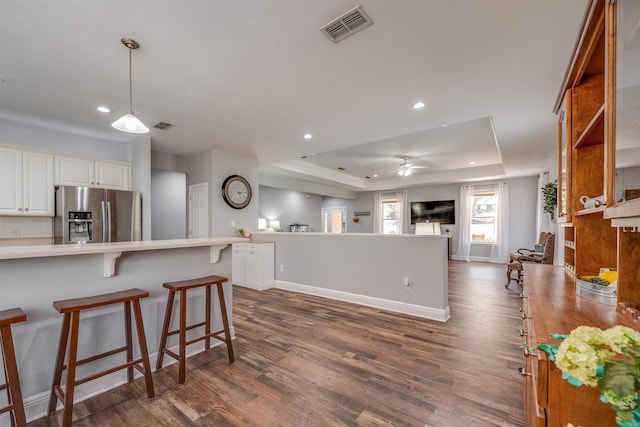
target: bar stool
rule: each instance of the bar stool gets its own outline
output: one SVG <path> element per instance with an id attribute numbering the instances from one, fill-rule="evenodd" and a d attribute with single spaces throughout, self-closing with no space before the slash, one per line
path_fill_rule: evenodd
<path id="1" fill-rule="evenodd" d="M 14 308 L 0 311 L 0 334 L 5 376 L 5 384 L 0 384 L 0 390 L 7 390 L 8 405 L 0 408 L 0 414 L 10 412 L 11 422 L 12 426 L 16 425 L 20 427 L 27 425 L 21 391 L 16 359 L 14 350 L 11 326 L 14 323 L 26 321 L 26 315 L 22 309 L 18 308 Z"/>
<path id="2" fill-rule="evenodd" d="M 64 405 L 63 426 L 70 426 L 72 422 L 75 385 L 79 385 L 123 369 L 128 369 L 128 381 L 133 382 L 133 371 L 134 367 L 144 375 L 148 397 L 151 398 L 155 395 L 140 305 L 140 299 L 149 296 L 148 292 L 135 288 L 122 291 L 82 298 L 54 301 L 53 306 L 56 310 L 64 315 L 49 405 L 49 415 L 55 413 L 59 398 Z M 126 346 L 77 361 L 78 351 L 78 336 L 81 311 L 124 302 L 125 333 Z M 76 370 L 77 366 L 119 353 L 126 351 L 127 362 L 123 364 L 80 379 L 76 379 Z M 141 357 L 133 360 L 132 330 L 131 325 L 131 310 L 132 302 Z M 66 386 L 64 392 L 61 386 L 62 371 L 66 369 Z M 67 346 L 70 337 L 68 362 L 65 366 Z"/>
<path id="3" fill-rule="evenodd" d="M 156 368 L 158 370 L 162 368 L 164 353 L 179 361 L 179 384 L 185 383 L 186 353 L 186 346 L 205 339 L 205 349 L 210 349 L 210 338 L 215 338 L 226 343 L 229 361 L 231 363 L 235 362 L 223 290 L 223 283 L 229 280 L 225 277 L 211 275 L 211 276 L 181 281 L 169 282 L 162 284 L 169 292 Z M 187 290 L 206 286 L 206 308 L 205 321 L 187 327 L 186 320 Z M 219 301 L 223 326 L 223 330 L 211 331 L 211 285 L 216 285 Z M 176 292 L 179 292 L 179 301 L 180 305 L 179 312 L 179 328 L 169 332 L 174 300 Z M 177 354 L 167 348 L 167 337 L 179 333 L 179 348 Z M 187 331 L 201 326 L 205 327 L 204 335 L 187 341 L 186 336 Z M 224 332 L 224 337 L 219 336 Z"/>

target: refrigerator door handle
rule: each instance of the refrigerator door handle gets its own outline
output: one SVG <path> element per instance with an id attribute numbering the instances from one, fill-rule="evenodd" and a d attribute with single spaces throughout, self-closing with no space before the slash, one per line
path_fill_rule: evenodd
<path id="1" fill-rule="evenodd" d="M 111 242 L 111 205 L 109 201 L 106 202 L 107 216 L 106 226 L 107 232 L 107 239 L 104 240 L 107 242 Z"/>
<path id="2" fill-rule="evenodd" d="M 106 207 L 104 201 L 101 201 L 101 207 L 102 229 L 102 239 L 103 243 L 108 241 L 107 228 L 108 220 Z"/>

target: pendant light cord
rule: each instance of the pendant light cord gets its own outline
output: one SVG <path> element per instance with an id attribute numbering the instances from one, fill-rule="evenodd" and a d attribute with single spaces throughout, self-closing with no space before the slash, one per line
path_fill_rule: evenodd
<path id="1" fill-rule="evenodd" d="M 132 112 L 132 48 L 128 46 L 129 54 L 129 87 L 130 101 L 129 112 Z"/>

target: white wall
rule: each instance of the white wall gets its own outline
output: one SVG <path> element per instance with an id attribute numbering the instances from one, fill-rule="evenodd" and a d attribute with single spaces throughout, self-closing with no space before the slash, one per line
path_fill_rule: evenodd
<path id="1" fill-rule="evenodd" d="M 260 185 L 259 189 L 260 193 L 259 212 L 259 217 L 271 220 L 279 220 L 281 229 L 287 232 L 289 224 L 307 224 L 311 230 L 315 229 L 319 231 L 321 226 L 321 213 L 322 199 L 320 195 L 301 192 L 294 190 L 285 190 L 268 186 Z"/>
<path id="2" fill-rule="evenodd" d="M 397 311 L 442 321 L 446 321 L 449 317 L 448 296 L 448 276 L 446 250 L 446 238 L 442 236 L 391 235 L 371 234 L 284 233 L 256 233 L 257 240 L 275 241 L 276 287 Z M 404 279 L 408 280 L 408 287 L 404 286 Z"/>
<path id="3" fill-rule="evenodd" d="M 118 141 L 104 137 L 90 136 L 57 129 L 30 124 L 16 122 L 0 117 L 0 142 L 26 146 L 46 150 L 56 151 L 89 157 L 108 159 L 127 162 L 131 161 L 128 150 L 128 141 Z M 107 124 L 109 131 L 111 131 L 111 127 Z"/>
<path id="4" fill-rule="evenodd" d="M 250 231 L 258 230 L 259 187 L 258 172 L 258 163 L 255 159 L 216 149 L 189 157 L 188 162 L 187 184 L 191 185 L 205 182 L 209 183 L 209 214 L 210 218 L 209 235 L 218 237 L 231 236 L 237 236 L 237 227 L 241 226 Z M 223 199 L 221 190 L 223 182 L 230 175 L 240 175 L 247 179 L 252 188 L 252 199 L 249 205 L 243 209 L 234 209 L 227 205 Z"/>
<path id="5" fill-rule="evenodd" d="M 151 239 L 156 240 L 179 239 L 183 239 L 187 237 L 187 193 L 186 174 L 181 172 L 168 171 L 159 169 L 151 169 L 151 192 L 152 196 L 151 211 L 152 224 L 151 233 Z"/>

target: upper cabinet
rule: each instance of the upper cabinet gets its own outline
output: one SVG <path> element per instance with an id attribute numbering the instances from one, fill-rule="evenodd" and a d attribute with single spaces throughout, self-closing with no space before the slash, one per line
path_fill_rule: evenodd
<path id="1" fill-rule="evenodd" d="M 600 268 L 616 268 L 618 272 L 618 302 L 633 303 L 640 307 L 640 270 L 637 266 L 640 253 L 640 137 L 640 0 L 590 0 L 564 82 L 559 94 L 556 109 L 559 116 L 559 149 L 558 175 L 567 199 L 566 212 L 564 262 L 568 270 L 578 275 L 597 275 Z M 561 199 L 557 208 L 564 213 L 563 203 Z"/>
<path id="2" fill-rule="evenodd" d="M 63 156 L 55 156 L 55 181 L 56 185 L 86 186 L 122 190 L 130 190 L 130 165 L 125 163 L 93 160 L 89 159 Z"/>
<path id="3" fill-rule="evenodd" d="M 0 188 L 0 215 L 54 216 L 54 211 L 54 168 L 53 155 L 34 151 L 28 151 L 4 147 L 0 147 L 0 177 L 2 184 Z"/>
<path id="4" fill-rule="evenodd" d="M 607 188 L 607 208 L 606 216 L 611 218 L 640 217 L 640 3 L 636 0 L 618 0 L 615 7 L 611 6 L 608 21 L 610 25 L 609 51 L 611 55 L 610 72 L 608 76 L 608 86 L 610 90 L 608 102 L 611 106 L 608 111 L 610 144 L 607 162 L 608 177 Z"/>

